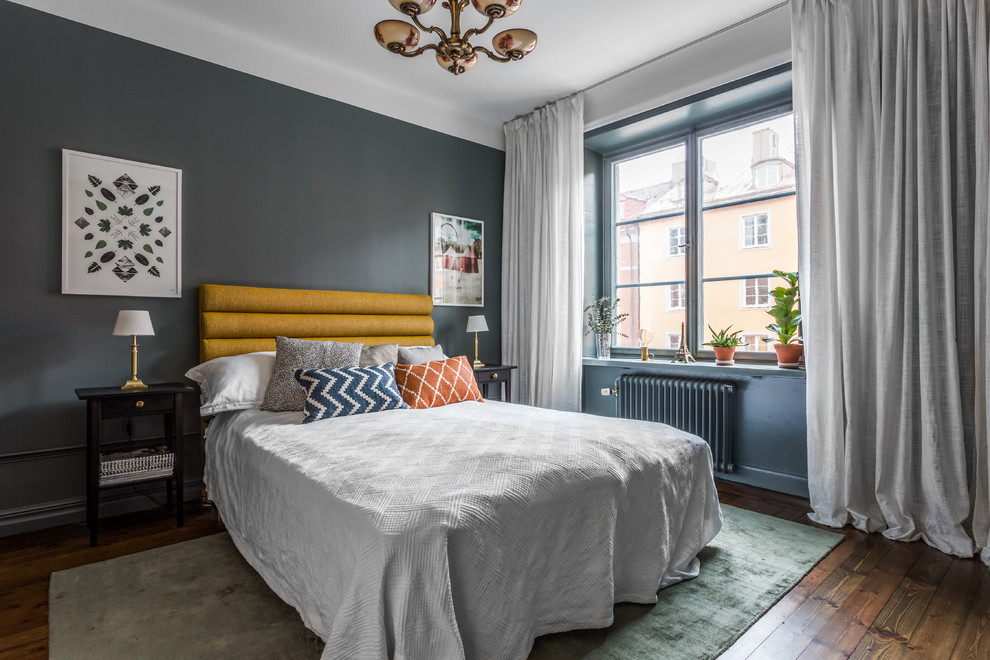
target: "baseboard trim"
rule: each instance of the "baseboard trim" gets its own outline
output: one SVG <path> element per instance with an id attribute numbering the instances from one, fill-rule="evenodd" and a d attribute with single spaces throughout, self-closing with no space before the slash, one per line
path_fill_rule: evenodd
<path id="1" fill-rule="evenodd" d="M 715 473 L 718 478 L 727 481 L 733 481 L 805 498 L 809 497 L 807 477 L 777 472 L 749 466 L 737 464 L 733 473 Z"/>
<path id="2" fill-rule="evenodd" d="M 9 536 L 64 525 L 85 522 L 86 516 L 86 498 L 72 498 L 0 511 L 0 537 Z M 100 517 L 106 517 L 153 508 L 160 506 L 144 495 L 136 492 L 132 489 L 125 490 L 121 487 L 121 492 L 112 492 L 101 495 L 100 504 Z M 187 502 L 200 500 L 203 486 L 201 480 L 185 481 L 183 489 L 183 500 Z M 138 485 L 147 493 L 165 501 L 165 483 L 161 482 L 145 482 Z"/>

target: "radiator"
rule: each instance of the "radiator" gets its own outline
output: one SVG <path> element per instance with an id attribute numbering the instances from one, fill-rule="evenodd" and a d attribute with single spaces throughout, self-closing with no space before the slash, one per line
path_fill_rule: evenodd
<path id="1" fill-rule="evenodd" d="M 733 471 L 732 452 L 734 429 L 734 383 L 726 381 L 636 374 L 623 374 L 616 381 L 617 402 L 616 406 L 617 416 L 623 418 L 661 422 L 700 437 L 710 445 L 714 461 L 714 470 L 728 474 Z"/>

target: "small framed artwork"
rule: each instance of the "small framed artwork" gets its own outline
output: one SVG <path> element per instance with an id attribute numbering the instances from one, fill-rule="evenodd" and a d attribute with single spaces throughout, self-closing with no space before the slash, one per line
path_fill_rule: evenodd
<path id="1" fill-rule="evenodd" d="M 435 306 L 459 306 L 482 307 L 484 303 L 484 222 L 438 213 L 431 213 L 431 294 Z"/>
<path id="2" fill-rule="evenodd" d="M 62 294 L 74 294 L 162 297 L 181 297 L 181 170 L 63 149 L 63 223 Z"/>

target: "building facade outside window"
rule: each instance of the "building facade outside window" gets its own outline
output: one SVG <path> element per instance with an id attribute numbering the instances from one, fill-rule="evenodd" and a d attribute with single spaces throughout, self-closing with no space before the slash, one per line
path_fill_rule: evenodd
<path id="1" fill-rule="evenodd" d="M 772 274 L 775 269 L 796 273 L 798 257 L 793 115 L 786 104 L 773 109 L 742 115 L 715 125 L 694 128 L 648 146 L 606 158 L 605 167 L 613 241 L 610 262 L 606 270 L 606 284 L 621 301 L 619 310 L 630 314 L 619 330 L 629 337 L 616 336 L 614 346 L 621 356 L 623 348 L 636 349 L 640 328 L 648 328 L 668 344 L 662 348 L 673 351 L 672 337 L 680 338 L 681 323 L 686 323 L 688 348 L 695 354 L 711 350 L 702 344 L 710 339 L 707 327 L 741 329 L 748 342 L 736 352 L 749 353 L 754 360 L 769 360 L 767 345 L 758 340 L 768 335 L 765 327 L 774 320 L 766 312 L 772 301 L 769 292 L 784 282 Z"/>

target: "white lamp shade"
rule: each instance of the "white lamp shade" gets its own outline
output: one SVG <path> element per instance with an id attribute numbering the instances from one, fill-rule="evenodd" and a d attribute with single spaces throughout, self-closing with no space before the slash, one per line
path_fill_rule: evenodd
<path id="1" fill-rule="evenodd" d="M 474 316 L 468 316 L 466 332 L 481 332 L 488 331 L 488 327 L 484 315 L 476 315 Z"/>
<path id="2" fill-rule="evenodd" d="M 149 312 L 145 310 L 120 310 L 118 314 L 112 334 L 116 336 L 147 335 L 153 335 L 155 334 Z"/>

